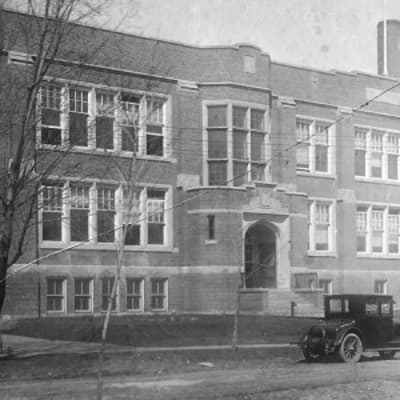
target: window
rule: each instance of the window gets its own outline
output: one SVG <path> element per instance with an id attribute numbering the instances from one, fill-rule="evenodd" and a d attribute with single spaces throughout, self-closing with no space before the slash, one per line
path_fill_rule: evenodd
<path id="1" fill-rule="evenodd" d="M 111 296 L 113 287 L 115 280 L 115 278 L 103 278 L 102 281 L 102 311 L 107 311 L 110 300 L 111 300 Z M 112 298 L 112 303 L 111 310 L 114 311 L 116 310 L 116 308 L 117 290 L 113 299 Z"/>
<path id="2" fill-rule="evenodd" d="M 115 236 L 115 190 L 112 188 L 107 188 L 97 187 L 97 242 L 114 242 Z"/>
<path id="3" fill-rule="evenodd" d="M 357 205 L 357 253 L 371 253 L 385 255 L 400 255 L 399 237 L 400 235 L 400 207 L 390 207 L 382 205 L 368 205 Z"/>
<path id="4" fill-rule="evenodd" d="M 334 219 L 333 216 L 333 202 L 316 200 L 309 203 L 309 250 L 312 251 L 325 252 L 334 251 L 335 247 L 334 248 L 333 231 L 334 233 L 333 224 Z"/>
<path id="5" fill-rule="evenodd" d="M 62 186 L 55 186 L 48 185 L 42 187 L 42 226 L 42 240 L 49 241 L 62 241 L 62 206 L 63 200 L 62 198 L 63 190 Z"/>
<path id="6" fill-rule="evenodd" d="M 146 111 L 147 109 L 146 118 L 146 154 L 154 156 L 164 156 L 164 136 L 163 132 L 164 128 L 164 102 L 158 99 L 148 98 L 146 104 Z"/>
<path id="7" fill-rule="evenodd" d="M 209 185 L 229 185 L 240 186 L 253 181 L 265 181 L 266 177 L 265 173 L 267 164 L 265 150 L 266 145 L 265 110 L 239 105 L 216 104 L 206 106 L 207 116 L 207 142 L 208 150 L 206 155 L 208 172 L 207 177 Z"/>
<path id="8" fill-rule="evenodd" d="M 96 92 L 96 148 L 105 149 L 113 149 L 114 147 L 114 95 L 108 93 Z"/>
<path id="9" fill-rule="evenodd" d="M 213 215 L 209 215 L 207 216 L 208 224 L 208 240 L 215 240 L 215 216 Z"/>
<path id="10" fill-rule="evenodd" d="M 138 152 L 138 137 L 139 117 L 140 97 L 134 95 L 122 94 L 120 103 L 121 111 L 121 148 L 123 151 Z"/>
<path id="11" fill-rule="evenodd" d="M 334 152 L 332 151 L 333 135 L 333 127 L 331 123 L 323 121 L 317 121 L 309 119 L 298 118 L 296 121 L 296 167 L 297 171 L 302 172 L 325 174 L 332 174 L 334 166 Z"/>
<path id="12" fill-rule="evenodd" d="M 47 281 L 47 291 L 46 295 L 47 305 L 47 312 L 65 312 L 65 285 L 66 281 L 62 278 L 48 278 Z"/>
<path id="13" fill-rule="evenodd" d="M 165 225 L 164 221 L 165 205 L 165 192 L 163 191 L 148 189 L 147 192 L 147 207 L 148 229 L 148 244 L 164 244 L 164 240 L 165 234 L 164 229 Z"/>
<path id="14" fill-rule="evenodd" d="M 123 232 L 125 235 L 125 245 L 141 245 L 141 224 L 142 220 L 141 199 L 141 190 L 135 190 L 130 193 L 126 190 L 123 195 L 124 196 L 123 219 Z"/>
<path id="15" fill-rule="evenodd" d="M 143 287 L 144 289 L 144 283 L 143 279 L 133 278 L 127 278 L 126 282 L 127 308 L 128 311 L 144 311 L 143 297 L 144 293 Z"/>
<path id="16" fill-rule="evenodd" d="M 400 133 L 387 131 L 379 129 L 367 128 L 357 126 L 355 129 L 355 176 L 367 178 L 399 181 L 399 141 Z"/>
<path id="17" fill-rule="evenodd" d="M 256 70 L 256 58 L 253 56 L 248 55 L 244 55 L 244 72 L 248 73 L 252 73 L 254 74 Z"/>
<path id="18" fill-rule="evenodd" d="M 167 279 L 153 278 L 155 279 L 151 279 L 151 311 L 167 311 L 167 283 L 168 283 Z"/>
<path id="19" fill-rule="evenodd" d="M 374 293 L 379 294 L 388 294 L 387 289 L 387 281 L 385 280 L 376 280 L 374 283 Z"/>
<path id="20" fill-rule="evenodd" d="M 46 85 L 40 89 L 41 98 L 40 102 L 41 108 L 41 132 L 40 143 L 48 145 L 61 145 L 62 140 L 61 119 L 61 88 L 53 85 Z"/>
<path id="21" fill-rule="evenodd" d="M 88 312 L 93 311 L 93 280 L 89 278 L 76 278 L 74 281 L 74 310 L 77 312 Z"/>
<path id="22" fill-rule="evenodd" d="M 79 146 L 88 147 L 88 91 L 79 89 L 71 88 L 69 91 L 69 135 L 70 145 L 75 146 Z"/>
<path id="23" fill-rule="evenodd" d="M 319 279 L 318 285 L 319 283 L 319 288 L 322 289 L 323 293 L 326 294 L 332 294 L 332 281 L 327 279 Z"/>
<path id="24" fill-rule="evenodd" d="M 71 194 L 70 202 L 71 206 L 70 213 L 70 228 L 71 230 L 70 235 L 71 241 L 89 241 L 89 187 L 87 186 L 73 185 L 70 190 Z"/>

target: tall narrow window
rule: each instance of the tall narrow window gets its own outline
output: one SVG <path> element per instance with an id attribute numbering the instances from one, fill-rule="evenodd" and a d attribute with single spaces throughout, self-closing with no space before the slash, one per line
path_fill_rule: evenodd
<path id="1" fill-rule="evenodd" d="M 165 226 L 165 193 L 164 191 L 148 189 L 147 192 L 147 208 L 148 230 L 148 244 L 164 244 L 165 236 L 164 228 Z"/>
<path id="2" fill-rule="evenodd" d="M 382 253 L 383 251 L 384 226 L 384 212 L 382 209 L 372 208 L 372 252 L 378 253 Z"/>
<path id="3" fill-rule="evenodd" d="M 163 132 L 164 128 L 164 101 L 157 99 L 148 98 L 146 102 L 146 108 L 147 112 L 146 119 L 146 155 L 163 156 L 164 154 L 164 136 Z"/>
<path id="4" fill-rule="evenodd" d="M 328 133 L 329 131 L 329 124 L 319 123 L 321 122 L 315 122 L 315 134 L 314 138 L 315 148 L 315 172 L 321 172 L 328 173 L 328 159 L 329 137 Z"/>
<path id="5" fill-rule="evenodd" d="M 209 215 L 207 216 L 208 222 L 208 240 L 215 240 L 215 216 L 213 215 Z"/>
<path id="6" fill-rule="evenodd" d="M 98 242 L 113 242 L 115 237 L 115 192 L 113 188 L 107 188 L 97 187 L 97 238 Z"/>
<path id="7" fill-rule="evenodd" d="M 114 149 L 114 96 L 111 94 L 99 92 L 96 92 L 96 148 L 107 149 Z"/>
<path id="8" fill-rule="evenodd" d="M 143 292 L 144 294 L 143 288 L 144 284 L 143 279 L 135 278 L 127 278 L 126 283 L 126 293 L 127 297 L 126 299 L 127 303 L 126 306 L 128 311 L 143 311 L 144 307 L 143 302 Z"/>
<path id="9" fill-rule="evenodd" d="M 71 88 L 69 91 L 69 104 L 70 108 L 69 119 L 69 130 L 70 144 L 73 146 L 79 146 L 88 147 L 88 91 L 84 90 Z"/>
<path id="10" fill-rule="evenodd" d="M 382 172 L 383 158 L 383 133 L 379 131 L 374 130 L 371 135 L 371 149 L 370 172 L 370 176 L 374 178 L 383 178 Z"/>
<path id="11" fill-rule="evenodd" d="M 248 182 L 248 167 L 247 169 L 249 155 L 248 144 L 248 115 L 247 108 L 239 107 L 233 107 L 233 165 L 234 185 L 239 186 Z"/>
<path id="12" fill-rule="evenodd" d="M 143 222 L 141 202 L 141 190 L 137 189 L 132 191 L 125 190 L 123 194 L 123 232 L 125 235 L 125 245 L 141 245 L 141 225 Z"/>
<path id="13" fill-rule="evenodd" d="M 89 228 L 88 230 L 89 222 L 89 187 L 77 185 L 73 185 L 71 188 L 71 197 L 70 202 L 71 206 L 70 215 L 71 237 L 71 241 L 88 241 L 89 237 Z"/>
<path id="14" fill-rule="evenodd" d="M 140 102 L 140 97 L 135 95 L 127 94 L 122 94 L 120 103 L 121 111 L 121 149 L 124 151 L 137 152 L 138 150 L 139 114 Z"/>
<path id="15" fill-rule="evenodd" d="M 62 241 L 62 198 L 63 190 L 62 186 L 55 186 L 48 185 L 42 187 L 42 202 L 43 206 L 42 215 L 42 240 L 49 241 Z"/>
<path id="16" fill-rule="evenodd" d="M 363 207 L 357 207 L 357 251 L 360 252 L 366 252 L 367 250 L 367 246 L 368 224 L 368 209 Z"/>
<path id="17" fill-rule="evenodd" d="M 329 204 L 319 203 L 317 202 L 315 206 L 315 250 L 329 250 L 329 223 L 330 225 L 329 216 Z"/>
<path id="18" fill-rule="evenodd" d="M 47 85 L 42 87 L 40 92 L 41 94 L 41 144 L 56 145 L 62 145 L 61 116 L 61 88 L 53 85 Z"/>
<path id="19" fill-rule="evenodd" d="M 103 278 L 102 281 L 102 311 L 107 311 L 109 303 L 111 300 L 111 296 L 113 287 L 115 280 L 115 278 Z M 111 308 L 114 312 L 116 309 L 116 303 L 117 293 L 112 300 L 112 303 Z"/>
<path id="20" fill-rule="evenodd" d="M 265 128 L 265 111 L 263 110 L 251 109 L 250 112 L 251 118 L 250 131 L 250 141 L 251 145 L 250 149 L 251 167 L 251 177 L 252 181 L 265 181 L 265 168 L 266 164 L 265 153 L 265 139 L 266 135 Z"/>
<path id="21" fill-rule="evenodd" d="M 388 216 L 388 247 L 389 253 L 395 254 L 399 254 L 399 246 L 400 226 L 399 220 L 400 214 L 400 210 L 396 209 L 389 209 Z"/>
<path id="22" fill-rule="evenodd" d="M 167 279 L 153 278 L 155 279 L 151 279 L 151 307 L 152 311 L 166 311 L 167 307 Z"/>
<path id="23" fill-rule="evenodd" d="M 47 312 L 61 312 L 65 311 L 65 279 L 61 278 L 48 278 L 47 281 L 47 293 L 46 297 L 47 303 Z"/>
<path id="24" fill-rule="evenodd" d="M 310 172 L 310 151 L 311 129 L 311 124 L 309 121 L 301 120 L 297 120 L 296 123 L 296 170 Z"/>
<path id="25" fill-rule="evenodd" d="M 399 176 L 398 172 L 399 154 L 399 139 L 397 135 L 387 135 L 387 149 L 388 175 L 388 179 L 398 180 Z"/>
<path id="26" fill-rule="evenodd" d="M 77 312 L 88 312 L 93 311 L 93 280 L 89 278 L 76 278 L 74 281 L 74 310 Z"/>
<path id="27" fill-rule="evenodd" d="M 360 128 L 356 128 L 355 133 L 355 175 L 365 177 L 366 175 L 366 163 L 367 157 L 366 159 L 367 149 L 367 130 Z"/>

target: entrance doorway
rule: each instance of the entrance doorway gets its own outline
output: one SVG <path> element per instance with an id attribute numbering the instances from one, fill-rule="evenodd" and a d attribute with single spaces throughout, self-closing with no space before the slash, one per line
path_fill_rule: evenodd
<path id="1" fill-rule="evenodd" d="M 246 288 L 276 288 L 276 234 L 271 228 L 261 223 L 257 223 L 248 229 L 245 236 L 245 284 Z"/>

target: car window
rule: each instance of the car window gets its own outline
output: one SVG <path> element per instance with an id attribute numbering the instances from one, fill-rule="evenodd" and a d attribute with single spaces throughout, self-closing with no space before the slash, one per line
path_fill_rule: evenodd
<path id="1" fill-rule="evenodd" d="M 366 303 L 365 306 L 365 311 L 366 315 L 374 316 L 378 316 L 379 315 L 378 308 L 378 304 L 374 303 L 370 302 L 372 303 Z"/>
<path id="2" fill-rule="evenodd" d="M 342 311 L 342 300 L 340 299 L 330 299 L 329 304 L 329 311 L 332 313 L 341 313 Z"/>
<path id="3" fill-rule="evenodd" d="M 382 302 L 381 305 L 381 314 L 384 315 L 391 315 L 391 305 L 390 303 Z"/>

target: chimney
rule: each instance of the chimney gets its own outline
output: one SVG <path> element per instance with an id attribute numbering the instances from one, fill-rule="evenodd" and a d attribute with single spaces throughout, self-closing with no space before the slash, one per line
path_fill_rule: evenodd
<path id="1" fill-rule="evenodd" d="M 377 53 L 378 75 L 386 75 L 393 77 L 400 78 L 400 20 L 387 20 L 385 24 L 383 20 L 377 24 Z M 385 26 L 386 24 L 386 38 L 385 35 Z"/>

